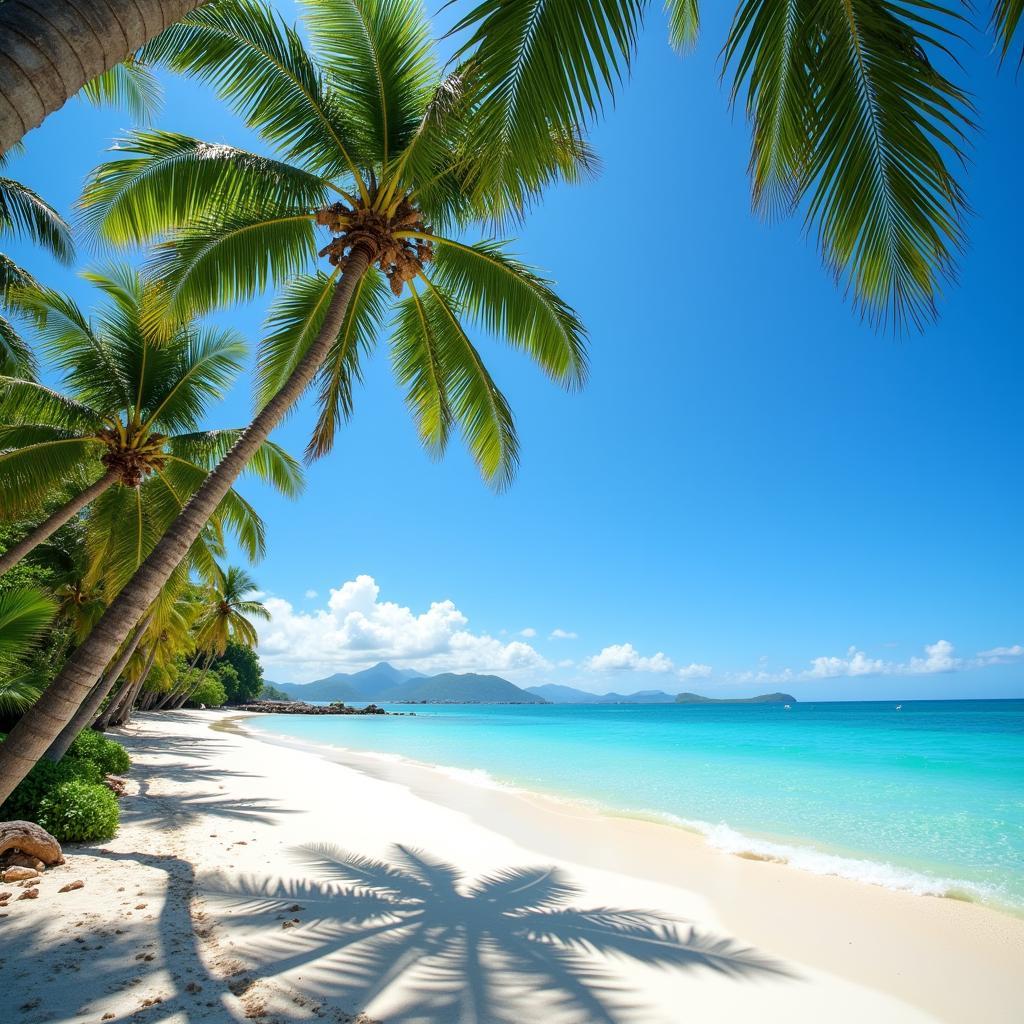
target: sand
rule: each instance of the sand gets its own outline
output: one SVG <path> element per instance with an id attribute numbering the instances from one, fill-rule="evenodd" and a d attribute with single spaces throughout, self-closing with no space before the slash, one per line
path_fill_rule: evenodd
<path id="1" fill-rule="evenodd" d="M 136 761 L 118 836 L 104 845 L 67 847 L 67 863 L 46 873 L 38 899 L 12 902 L 0 918 L 0 1021 L 33 1024 L 63 1021 L 323 1021 L 396 1024 L 676 1024 L 680 1022 L 1018 1022 L 1024 1019 L 1024 920 L 960 901 L 914 896 L 724 854 L 681 829 L 597 813 L 584 806 L 503 790 L 402 760 L 276 744 L 246 734 L 223 713 L 184 712 L 140 717 L 120 737 Z M 80 878 L 83 888 L 59 894 L 59 887 Z"/>

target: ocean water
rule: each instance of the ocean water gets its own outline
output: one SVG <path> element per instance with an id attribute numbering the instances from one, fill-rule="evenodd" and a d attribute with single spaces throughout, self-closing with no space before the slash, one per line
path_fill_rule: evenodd
<path id="1" fill-rule="evenodd" d="M 421 762 L 480 773 L 492 782 L 580 799 L 609 810 L 652 817 L 702 832 L 712 844 L 731 852 L 775 857 L 816 873 L 836 874 L 911 892 L 961 897 L 1024 913 L 1024 700 L 907 702 L 826 703 L 797 703 L 788 712 L 780 705 L 479 705 L 395 706 L 393 710 L 416 710 L 416 717 L 331 717 L 269 716 L 250 719 L 246 726 L 321 744 L 400 755 Z"/>

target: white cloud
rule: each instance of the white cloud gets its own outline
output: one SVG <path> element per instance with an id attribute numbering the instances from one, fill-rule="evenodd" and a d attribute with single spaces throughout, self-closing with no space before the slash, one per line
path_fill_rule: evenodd
<path id="1" fill-rule="evenodd" d="M 917 675 L 950 672 L 966 667 L 964 660 L 955 656 L 953 644 L 944 639 L 924 646 L 924 656 L 915 656 L 904 662 L 887 661 L 871 657 L 851 645 L 844 657 L 825 656 L 812 659 L 812 668 L 801 673 L 802 678 L 815 679 L 877 675 Z"/>
<path id="2" fill-rule="evenodd" d="M 519 635 L 528 638 L 532 638 L 536 637 L 537 633 L 536 629 L 530 627 L 522 629 L 519 633 Z"/>
<path id="3" fill-rule="evenodd" d="M 804 674 L 811 678 L 831 678 L 843 676 L 861 676 L 885 673 L 887 666 L 883 660 L 871 658 L 851 645 L 845 657 L 818 657 L 811 660 L 812 668 Z"/>
<path id="4" fill-rule="evenodd" d="M 999 664 L 1004 662 L 1009 659 L 1024 657 L 1024 645 L 1018 644 L 1010 646 L 1002 646 L 979 652 L 977 658 L 984 664 Z"/>
<path id="5" fill-rule="evenodd" d="M 318 596 L 318 592 L 314 589 L 307 589 L 304 594 L 305 598 L 310 599 L 314 599 Z"/>
<path id="6" fill-rule="evenodd" d="M 371 576 L 361 575 L 331 590 L 326 607 L 310 612 L 298 611 L 286 600 L 271 597 L 266 603 L 272 617 L 268 623 L 257 623 L 260 637 L 259 653 L 273 679 L 275 673 L 289 681 L 307 680 L 336 671 L 353 671 L 383 660 L 412 666 L 426 672 L 459 671 L 492 672 L 511 675 L 551 667 L 533 647 L 522 641 L 505 642 L 487 634 L 477 634 L 468 629 L 468 619 L 451 600 L 432 602 L 427 610 L 418 613 L 396 603 L 380 600 L 380 588 Z"/>
<path id="7" fill-rule="evenodd" d="M 578 634 L 575 632 L 564 630 L 560 628 L 556 628 L 550 632 L 549 639 L 561 639 L 570 640 L 578 638 Z"/>
<path id="8" fill-rule="evenodd" d="M 557 667 L 564 669 L 572 668 L 575 663 L 573 659 L 562 659 L 557 662 Z"/>
<path id="9" fill-rule="evenodd" d="M 696 663 L 692 663 L 678 669 L 677 674 L 680 679 L 685 680 L 708 678 L 714 673 L 710 665 Z"/>
<path id="10" fill-rule="evenodd" d="M 905 670 L 912 674 L 929 674 L 954 671 L 962 665 L 961 659 L 954 657 L 954 645 L 947 640 L 939 640 L 935 643 L 925 646 L 925 658 L 916 657 L 912 658 Z"/>
<path id="11" fill-rule="evenodd" d="M 629 643 L 606 646 L 597 654 L 587 659 L 584 664 L 592 671 L 642 671 L 660 673 L 671 672 L 674 667 L 673 661 L 660 651 L 649 657 L 643 656 Z"/>

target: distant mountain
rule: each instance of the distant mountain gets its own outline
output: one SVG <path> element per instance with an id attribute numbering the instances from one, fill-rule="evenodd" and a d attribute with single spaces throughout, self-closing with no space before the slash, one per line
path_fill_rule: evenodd
<path id="1" fill-rule="evenodd" d="M 662 691 L 652 690 L 639 691 L 632 694 L 622 694 L 616 693 L 596 694 L 571 687 L 555 684 L 546 684 L 527 688 L 527 692 L 532 693 L 554 703 L 576 704 L 581 703 L 599 704 L 608 703 L 673 703 L 674 696 Z"/>
<path id="2" fill-rule="evenodd" d="M 416 701 L 460 703 L 467 702 L 496 703 L 545 703 L 543 698 L 528 692 L 497 676 L 488 675 L 448 673 L 430 677 L 411 669 L 399 669 L 383 661 L 370 668 L 351 674 L 339 673 L 305 684 L 272 684 L 292 698 L 311 702 L 326 701 L 356 702 L 361 701 L 394 702 Z"/>
<path id="3" fill-rule="evenodd" d="M 469 673 L 463 674 L 446 673 L 435 676 L 409 680 L 401 684 L 388 693 L 384 699 L 397 702 L 410 701 L 461 703 L 548 703 L 543 698 L 528 692 L 498 676 Z"/>
<path id="4" fill-rule="evenodd" d="M 790 704 L 797 703 L 796 698 L 789 694 L 778 692 L 746 698 L 714 698 L 691 693 L 680 693 L 675 699 L 675 703 L 686 704 L 744 704 L 777 703 Z"/>

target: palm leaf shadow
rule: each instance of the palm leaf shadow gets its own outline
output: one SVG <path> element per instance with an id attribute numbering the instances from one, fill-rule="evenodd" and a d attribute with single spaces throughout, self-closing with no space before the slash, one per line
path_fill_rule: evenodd
<path id="1" fill-rule="evenodd" d="M 269 914 L 287 918 L 296 903 L 301 907 L 301 926 L 282 931 L 261 929 L 250 951 L 256 970 L 276 976 L 297 968 L 350 1012 L 361 1011 L 373 1000 L 401 980 L 403 1001 L 387 1022 L 507 1024 L 524 1019 L 515 993 L 544 992 L 547 1019 L 582 1024 L 621 1024 L 642 1019 L 643 1008 L 611 967 L 614 960 L 638 962 L 678 971 L 708 970 L 730 978 L 794 977 L 787 967 L 731 939 L 702 934 L 690 924 L 657 911 L 608 907 L 579 908 L 582 891 L 557 867 L 511 867 L 466 880 L 456 867 L 417 849 L 395 844 L 388 860 L 368 858 L 326 843 L 296 848 L 294 853 L 316 876 L 299 881 L 221 876 L 206 887 L 211 899 L 228 909 L 233 922 L 254 927 L 265 926 Z"/>

